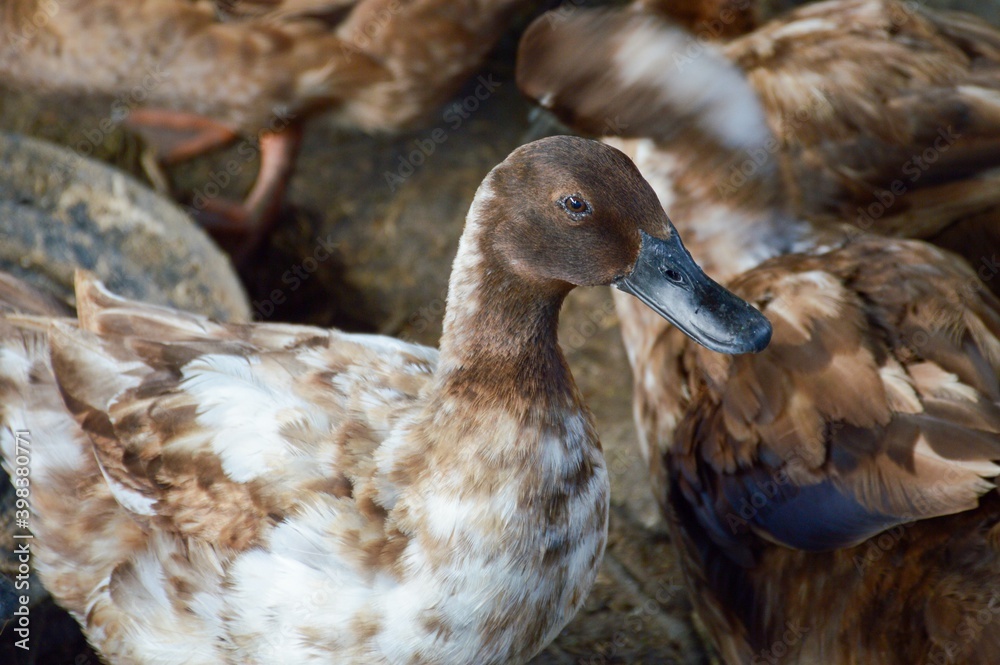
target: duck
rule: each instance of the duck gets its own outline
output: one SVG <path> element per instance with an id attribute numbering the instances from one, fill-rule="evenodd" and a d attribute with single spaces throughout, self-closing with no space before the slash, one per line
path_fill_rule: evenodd
<path id="1" fill-rule="evenodd" d="M 815 222 L 836 225 L 848 220 L 860 229 L 891 236 L 922 239 L 963 255 L 985 277 L 997 274 L 1000 231 L 1000 30 L 974 16 L 956 11 L 936 11 L 921 4 L 896 0 L 829 0 L 806 5 L 759 24 L 759 3 L 742 0 L 716 2 L 643 0 L 630 6 L 631 11 L 659 16 L 688 29 L 700 40 L 672 63 L 696 75 L 702 48 L 717 49 L 741 71 L 756 92 L 775 142 L 761 149 L 775 155 L 785 188 L 784 201 L 796 215 Z M 748 154 L 722 186 L 730 195 L 744 180 L 738 169 L 757 168 L 761 152 Z M 986 279 L 988 286 L 1000 296 L 1000 279 Z"/>
<path id="2" fill-rule="evenodd" d="M 706 636 L 726 665 L 772 662 L 903 665 L 953 663 L 986 665 L 1000 660 L 1000 494 L 1000 302 L 963 258 L 925 241 L 891 237 L 859 229 L 849 217 L 836 226 L 801 217 L 788 198 L 778 154 L 764 150 L 759 165 L 743 174 L 747 183 L 730 196 L 719 185 L 753 152 L 776 141 L 757 90 L 721 49 L 704 45 L 695 72 L 669 65 L 696 43 L 689 33 L 662 19 L 626 10 L 577 10 L 552 23 L 544 16 L 528 28 L 518 50 L 517 80 L 521 89 L 572 127 L 616 129 L 603 140 L 631 156 L 708 275 L 760 310 L 774 326 L 771 344 L 759 354 L 712 358 L 690 345 L 669 323 L 656 321 L 616 294 L 615 300 L 634 381 L 634 411 L 641 451 L 692 601 Z"/>
<path id="3" fill-rule="evenodd" d="M 628 5 L 636 11 L 656 13 L 685 28 L 703 39 L 715 41 L 725 41 L 748 34 L 759 27 L 761 10 L 760 3 L 753 0 L 633 0 Z"/>
<path id="4" fill-rule="evenodd" d="M 221 324 L 196 314 L 120 299 L 84 272 L 77 276 L 77 318 L 54 318 L 23 311 L 0 318 L 0 440 L 5 468 L 16 478 L 16 456 L 30 447 L 31 559 L 49 592 L 78 620 L 92 645 L 110 663 L 522 663 L 555 637 L 582 604 L 597 572 L 606 541 L 610 484 L 597 433 L 555 337 L 560 304 L 573 287 L 616 284 L 722 354 L 755 352 L 767 345 L 771 328 L 766 318 L 704 275 L 685 248 L 649 186 L 624 154 L 599 142 L 567 136 L 543 139 L 518 148 L 488 174 L 474 196 L 452 270 L 440 350 L 384 337 L 278 323 Z"/>
<path id="5" fill-rule="evenodd" d="M 13 36 L 0 47 L 0 81 L 11 87 L 38 90 L 57 96 L 98 95 L 114 99 L 112 121 L 126 115 L 125 125 L 139 132 L 155 149 L 161 163 L 177 163 L 243 136 L 249 139 L 240 150 L 240 159 L 260 158 L 259 175 L 244 201 L 237 203 L 206 190 L 193 198 L 191 211 L 219 238 L 243 238 L 234 252 L 240 260 L 248 258 L 275 220 L 301 139 L 302 121 L 320 111 L 326 111 L 331 123 L 349 130 L 393 133 L 420 127 L 454 94 L 501 36 L 519 0 L 444 2 L 440 0 L 270 0 L 234 3 L 223 0 L 141 0 L 124 4 L 111 0 L 10 0 L 0 11 L 0 31 Z"/>

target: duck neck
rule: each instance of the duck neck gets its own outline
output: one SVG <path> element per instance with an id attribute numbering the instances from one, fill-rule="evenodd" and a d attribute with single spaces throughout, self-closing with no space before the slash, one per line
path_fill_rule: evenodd
<path id="1" fill-rule="evenodd" d="M 502 408 L 519 417 L 526 413 L 555 406 L 568 406 L 575 401 L 575 385 L 557 339 L 558 314 L 569 288 L 563 287 L 540 288 L 501 266 L 496 255 L 487 245 L 484 228 L 476 223 L 474 214 L 470 213 L 452 272 L 440 351 L 438 376 L 440 389 L 452 399 L 469 400 L 478 408 Z"/>
<path id="2" fill-rule="evenodd" d="M 553 638 L 577 611 L 596 575 L 606 541 L 609 480 L 592 418 L 581 402 L 556 337 L 558 313 L 566 292 L 537 292 L 492 259 L 482 229 L 475 225 L 475 203 L 453 268 L 437 371 L 420 411 L 407 430 L 385 478 L 402 492 L 395 515 L 397 528 L 414 534 L 415 561 L 449 562 L 425 573 L 424 588 L 454 588 L 454 570 L 461 565 L 491 573 L 464 593 L 461 611 L 451 615 L 443 605 L 433 607 L 446 627 L 476 625 L 472 633 L 489 634 L 514 650 L 502 661 L 524 662 Z M 502 602 L 511 586 L 529 593 L 530 603 Z M 469 615 L 468 606 L 486 608 Z"/>

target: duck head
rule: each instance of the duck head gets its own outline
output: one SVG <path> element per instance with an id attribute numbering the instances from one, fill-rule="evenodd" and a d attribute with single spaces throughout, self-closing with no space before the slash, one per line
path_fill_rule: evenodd
<path id="1" fill-rule="evenodd" d="M 486 263 L 512 273 L 536 291 L 564 294 L 576 286 L 612 285 L 640 299 L 698 343 L 721 353 L 760 352 L 771 339 L 771 325 L 759 311 L 708 277 L 694 261 L 658 201 L 657 196 L 628 157 L 616 149 L 602 143 L 576 137 L 558 136 L 535 141 L 519 148 L 491 172 L 482 185 L 470 212 L 491 231 L 488 242 L 479 241 L 480 252 L 493 255 Z"/>

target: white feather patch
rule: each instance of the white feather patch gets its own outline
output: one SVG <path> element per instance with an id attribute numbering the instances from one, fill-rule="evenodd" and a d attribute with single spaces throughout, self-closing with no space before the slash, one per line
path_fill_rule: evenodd
<path id="1" fill-rule="evenodd" d="M 659 88 L 663 105 L 694 114 L 705 133 L 716 137 L 725 145 L 734 149 L 745 149 L 762 145 L 772 137 L 766 122 L 764 111 L 755 92 L 740 70 L 710 45 L 699 42 L 683 31 L 665 28 L 654 23 L 636 26 L 621 43 L 614 56 L 615 69 L 626 88 L 638 84 Z"/>
<path id="2" fill-rule="evenodd" d="M 151 516 L 156 514 L 154 508 L 156 501 L 124 486 L 112 478 L 106 471 L 103 466 L 99 462 L 99 467 L 108 487 L 117 502 L 127 510 L 133 513 L 142 515 Z"/>
<path id="3" fill-rule="evenodd" d="M 196 421 L 212 434 L 212 448 L 220 458 L 224 471 L 234 481 L 247 482 L 259 477 L 265 477 L 282 466 L 295 452 L 290 443 L 279 433 L 283 425 L 296 420 L 310 420 L 318 431 L 325 431 L 329 426 L 326 416 L 294 394 L 290 385 L 292 378 L 276 365 L 263 366 L 259 358 L 220 354 L 203 356 L 184 366 L 182 387 L 200 407 Z"/>
<path id="4" fill-rule="evenodd" d="M 975 403 L 979 398 L 979 394 L 976 389 L 963 383 L 955 374 L 948 372 L 935 363 L 928 362 L 910 364 L 908 370 L 916 388 L 920 394 L 926 397 L 933 397 L 942 399 Z"/>
<path id="5" fill-rule="evenodd" d="M 886 365 L 880 368 L 879 372 L 884 386 L 889 407 L 895 412 L 915 414 L 923 412 L 923 406 L 912 385 L 909 377 L 901 365 L 893 359 L 890 358 Z"/>
<path id="6" fill-rule="evenodd" d="M 959 493 L 965 490 L 965 484 L 961 482 L 966 474 L 971 473 L 978 475 L 982 480 L 969 485 L 978 494 L 982 494 L 994 488 L 994 484 L 985 479 L 996 478 L 1000 473 L 1000 466 L 989 460 L 981 459 L 961 460 L 945 458 L 931 448 L 925 437 L 921 435 L 913 450 L 915 458 L 926 460 L 935 465 L 943 465 L 947 470 L 943 471 L 944 482 L 938 482 L 931 488 L 945 496 L 949 496 L 951 492 Z"/>

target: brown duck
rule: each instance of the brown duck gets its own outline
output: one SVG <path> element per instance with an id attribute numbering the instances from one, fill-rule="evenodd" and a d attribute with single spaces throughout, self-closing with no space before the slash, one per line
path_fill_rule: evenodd
<path id="1" fill-rule="evenodd" d="M 700 53 L 714 43 L 743 73 L 756 92 L 775 142 L 762 148 L 772 153 L 781 174 L 784 204 L 798 217 L 829 224 L 850 223 L 865 231 L 926 240 L 964 255 L 997 294 L 1000 289 L 1000 218 L 1000 31 L 969 14 L 929 10 L 917 3 L 888 0 L 833 0 L 810 4 L 759 25 L 758 2 L 751 0 L 642 0 L 631 7 L 636 13 L 658 14 L 689 29 L 702 42 L 677 55 L 675 65 L 694 73 Z M 758 155 L 746 154 L 737 168 L 758 168 Z M 608 26 L 601 38 L 614 39 Z"/>
<path id="2" fill-rule="evenodd" d="M 734 62 L 709 47 L 684 68 L 671 65 L 698 41 L 659 20 L 635 13 L 577 12 L 554 23 L 540 18 L 521 41 L 518 85 L 569 123 L 591 130 L 615 128 L 622 137 L 605 139 L 632 155 L 707 272 L 762 310 L 775 326 L 772 344 L 762 354 L 712 358 L 688 344 L 674 328 L 645 315 L 625 299 L 616 298 L 635 382 L 636 417 L 654 488 L 681 556 L 693 603 L 726 664 L 782 662 L 830 665 L 988 665 L 1000 662 L 1000 498 L 996 490 L 1000 455 L 1000 304 L 962 258 L 927 243 L 869 234 L 849 224 L 813 224 L 800 217 L 784 180 L 780 155 L 766 150 L 738 186 L 729 180 L 749 154 L 777 141 L 757 92 Z"/>
<path id="3" fill-rule="evenodd" d="M 253 0 L 235 2 L 203 0 L 7 0 L 0 9 L 0 32 L 8 36 L 0 46 L 0 80 L 11 86 L 39 89 L 58 95 L 76 94 L 114 96 L 139 91 L 143 104 L 129 113 L 128 121 L 161 148 L 161 159 L 177 162 L 241 135 L 259 138 L 261 167 L 258 179 L 244 202 L 237 204 L 216 198 L 202 204 L 203 217 L 220 232 L 251 229 L 258 240 L 281 198 L 299 140 L 300 121 L 314 110 L 327 109 L 340 126 L 368 131 L 393 131 L 416 127 L 453 94 L 498 39 L 519 0 L 491 0 L 487 2 L 428 0 Z"/>

